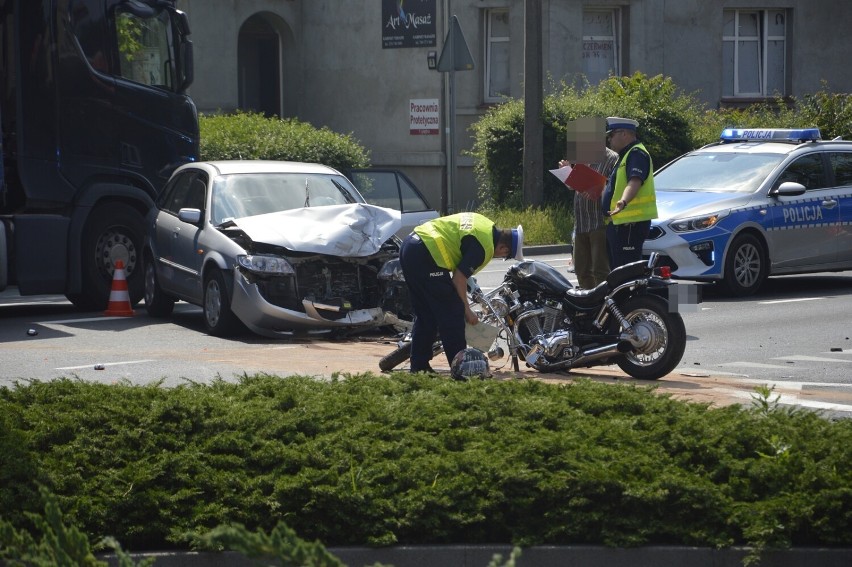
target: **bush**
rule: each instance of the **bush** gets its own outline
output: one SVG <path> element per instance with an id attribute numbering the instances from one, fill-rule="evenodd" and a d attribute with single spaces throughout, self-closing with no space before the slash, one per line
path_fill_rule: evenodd
<path id="1" fill-rule="evenodd" d="M 523 225 L 524 233 L 524 246 L 548 244 L 567 243 L 572 242 L 572 235 L 574 224 L 573 212 L 566 205 L 554 205 L 549 207 L 540 209 L 529 207 L 525 209 L 496 208 L 484 207 L 480 208 L 479 212 L 495 222 L 498 227 L 513 228 L 519 224 Z"/>
<path id="2" fill-rule="evenodd" d="M 816 126 L 820 128 L 822 137 L 826 139 L 832 139 L 836 137 L 842 137 L 846 139 L 852 139 L 852 94 L 828 93 L 828 85 L 824 81 L 822 90 L 814 94 L 806 95 L 799 104 L 802 115 L 802 122 L 808 126 Z"/>
<path id="3" fill-rule="evenodd" d="M 852 535 L 852 421 L 829 422 L 810 412 L 780 410 L 771 406 L 714 408 L 675 401 L 639 387 L 579 380 L 563 387 L 534 381 L 479 381 L 461 383 L 427 375 L 380 377 L 368 374 L 324 382 L 305 377 L 251 376 L 234 383 L 217 380 L 208 386 L 192 384 L 175 388 L 98 384 L 64 380 L 0 390 L 0 414 L 12 416 L 7 423 L 74 524 L 91 536 L 109 534 L 137 551 L 186 546 L 193 535 L 227 523 L 269 533 L 282 521 L 302 537 L 329 545 L 358 545 L 482 543 L 728 546 L 746 544 L 758 547 L 850 545 Z M 18 478 L 0 486 L 2 500 L 34 480 Z M 0 470 L 13 465 L 2 460 Z"/>
<path id="4" fill-rule="evenodd" d="M 317 129 L 307 123 L 291 119 L 268 118 L 259 113 L 241 112 L 224 115 L 203 115 L 199 116 L 200 134 L 200 158 L 205 161 L 239 159 L 262 159 L 321 163 L 339 170 L 369 166 L 369 153 L 352 136 L 335 133 L 326 128 Z"/>
<path id="5" fill-rule="evenodd" d="M 694 98 L 679 91 L 671 80 L 662 76 L 650 77 L 637 73 L 629 77 L 611 77 L 598 85 L 581 91 L 574 87 L 563 86 L 555 93 L 545 97 L 543 102 L 544 172 L 544 205 L 558 204 L 573 209 L 573 195 L 553 176 L 548 173 L 565 155 L 567 122 L 584 117 L 627 116 L 640 121 L 639 136 L 648 149 L 657 168 L 697 145 L 693 133 L 693 124 L 699 120 L 705 110 Z M 472 126 L 474 133 L 474 144 L 470 153 L 475 159 L 475 171 L 481 187 L 480 197 L 487 205 L 524 208 L 523 183 L 523 148 L 524 114 L 523 101 L 511 100 L 490 110 Z"/>
<path id="6" fill-rule="evenodd" d="M 565 206 L 572 210 L 574 196 L 546 171 L 553 168 L 564 155 L 566 144 L 566 123 L 582 117 L 626 116 L 639 120 L 639 139 L 649 149 L 655 170 L 688 151 L 718 140 L 722 129 L 730 127 L 795 128 L 820 127 L 823 139 L 852 136 L 852 94 L 829 93 L 827 83 L 818 93 L 805 95 L 801 101 L 791 97 L 753 104 L 746 107 L 709 110 L 692 95 L 681 92 L 670 79 L 660 76 L 650 77 L 638 72 L 628 77 L 613 77 L 582 90 L 564 85 L 543 100 L 544 176 L 544 204 Z M 524 109 L 522 100 L 510 100 L 491 109 L 473 125 L 474 143 L 470 154 L 476 159 L 474 168 L 480 187 L 480 198 L 489 207 L 524 209 L 523 180 L 523 153 Z"/>

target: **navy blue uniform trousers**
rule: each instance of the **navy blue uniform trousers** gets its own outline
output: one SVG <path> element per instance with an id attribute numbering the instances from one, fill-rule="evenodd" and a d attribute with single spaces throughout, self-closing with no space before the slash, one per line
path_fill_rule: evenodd
<path id="1" fill-rule="evenodd" d="M 632 262 L 642 260 L 642 251 L 643 245 L 649 233 L 651 220 L 616 225 L 611 223 L 606 225 L 606 233 L 610 264 L 610 270 Z"/>
<path id="2" fill-rule="evenodd" d="M 410 294 L 415 317 L 412 330 L 411 371 L 415 372 L 429 368 L 429 362 L 432 357 L 432 346 L 439 334 L 449 365 L 454 355 L 466 347 L 464 310 L 464 306 L 452 282 L 451 272 L 437 265 L 423 242 L 413 233 L 404 239 L 400 254 L 400 263 Z"/>

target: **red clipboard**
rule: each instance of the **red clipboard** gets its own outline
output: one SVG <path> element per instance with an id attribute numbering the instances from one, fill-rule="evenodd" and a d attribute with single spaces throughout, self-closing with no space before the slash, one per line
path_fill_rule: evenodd
<path id="1" fill-rule="evenodd" d="M 574 165 L 565 181 L 565 185 L 589 198 L 597 200 L 600 199 L 608 178 L 586 165 L 578 163 Z"/>

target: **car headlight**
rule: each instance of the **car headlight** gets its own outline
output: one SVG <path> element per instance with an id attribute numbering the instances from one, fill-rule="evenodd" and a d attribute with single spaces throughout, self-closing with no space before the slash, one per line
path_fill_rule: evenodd
<path id="1" fill-rule="evenodd" d="M 679 233 L 703 230 L 711 228 L 728 215 L 730 211 L 723 211 L 701 216 L 675 220 L 669 223 L 669 227 L 674 231 Z"/>
<path id="2" fill-rule="evenodd" d="M 404 281 L 404 277 L 399 259 L 395 258 L 386 262 L 377 275 L 378 279 L 389 281 Z"/>
<path id="3" fill-rule="evenodd" d="M 237 261 L 240 266 L 245 269 L 258 274 L 268 274 L 291 275 L 296 273 L 291 264 L 285 259 L 277 256 L 267 255 L 238 255 Z"/>

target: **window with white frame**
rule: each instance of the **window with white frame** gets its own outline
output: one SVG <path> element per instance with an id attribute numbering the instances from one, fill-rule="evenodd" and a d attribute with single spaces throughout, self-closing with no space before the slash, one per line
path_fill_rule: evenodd
<path id="1" fill-rule="evenodd" d="M 490 9 L 485 11 L 485 44 L 484 98 L 485 102 L 499 102 L 510 95 L 509 54 L 510 47 L 509 26 L 509 11 L 505 9 Z"/>
<path id="2" fill-rule="evenodd" d="M 732 97 L 766 97 L 785 94 L 787 12 L 783 10 L 723 10 L 723 96 Z"/>
<path id="3" fill-rule="evenodd" d="M 605 9 L 585 8 L 583 12 L 583 49 L 582 56 L 583 72 L 591 85 L 595 85 L 613 75 L 620 76 L 618 29 L 619 11 L 615 9 Z"/>

